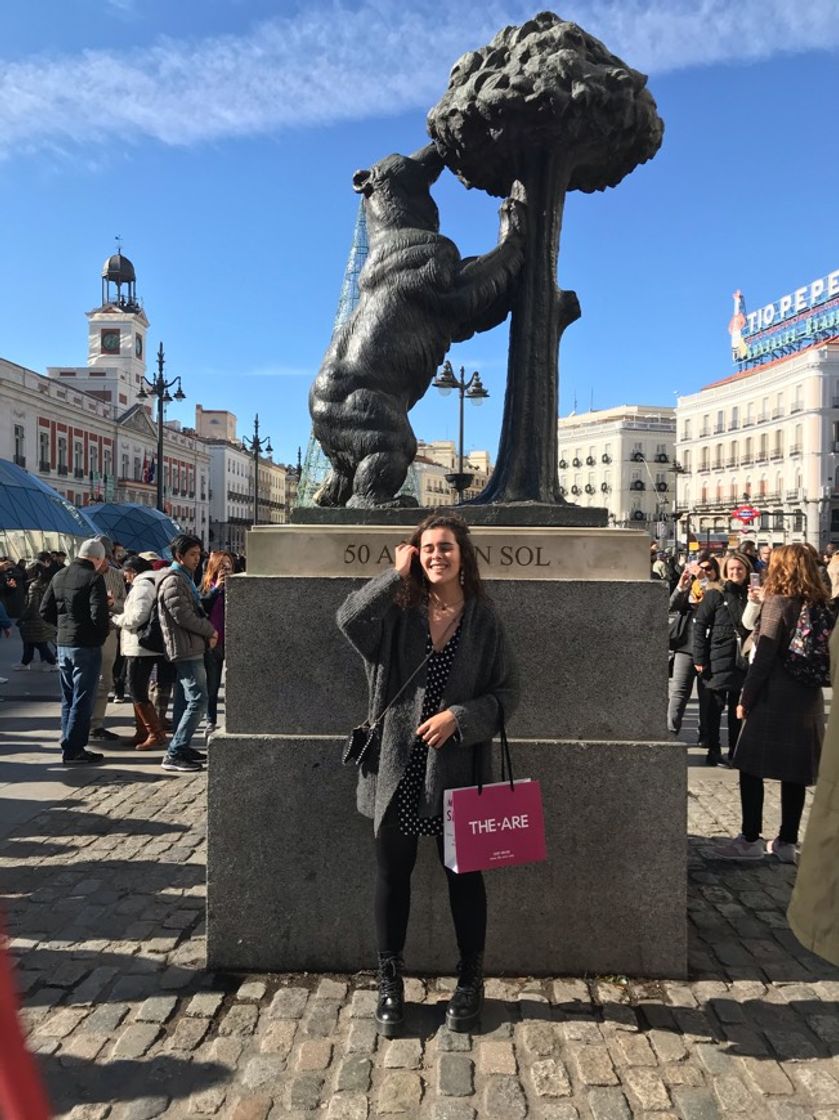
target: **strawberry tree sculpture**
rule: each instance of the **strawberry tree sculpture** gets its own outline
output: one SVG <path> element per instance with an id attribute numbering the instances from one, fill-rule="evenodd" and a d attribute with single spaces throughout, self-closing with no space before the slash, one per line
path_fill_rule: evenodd
<path id="1" fill-rule="evenodd" d="M 477 502 L 560 502 L 557 473 L 558 349 L 563 330 L 581 315 L 576 293 L 557 288 L 557 262 L 565 196 L 570 189 L 591 192 L 615 186 L 632 170 L 655 155 L 662 141 L 663 125 L 643 75 L 629 67 L 578 25 L 545 11 L 519 27 L 506 27 L 486 46 L 463 56 L 453 67 L 446 93 L 428 115 L 428 130 L 444 162 L 467 186 L 480 188 L 495 196 L 517 198 L 527 204 L 525 261 L 512 307 L 504 414 L 496 470 Z"/>

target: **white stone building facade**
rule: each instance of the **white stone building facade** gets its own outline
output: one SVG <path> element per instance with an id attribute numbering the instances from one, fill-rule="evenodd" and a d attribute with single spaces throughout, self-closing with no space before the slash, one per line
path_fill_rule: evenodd
<path id="1" fill-rule="evenodd" d="M 146 372 L 145 343 L 148 320 L 134 293 L 134 269 L 127 259 L 116 253 L 103 267 L 103 305 L 88 314 L 88 365 L 48 367 L 47 376 L 0 358 L 0 457 L 19 463 L 78 506 L 104 500 L 156 505 L 156 482 L 148 480 L 158 472 L 156 412 L 150 416 L 149 402 L 138 398 Z M 194 433 L 168 421 L 164 427 L 164 500 L 166 511 L 183 529 L 206 539 L 209 528 L 209 454 Z"/>
<path id="2" fill-rule="evenodd" d="M 839 341 L 835 339 L 711 384 L 697 393 L 679 398 L 677 409 L 677 456 L 684 470 L 679 481 L 679 504 L 689 513 L 691 531 L 700 542 L 725 540 L 732 530 L 775 544 L 804 539 L 819 548 L 829 541 L 839 542 Z M 734 510 L 745 507 L 755 508 L 761 516 L 752 525 L 731 517 Z"/>
<path id="3" fill-rule="evenodd" d="M 211 546 L 239 553 L 245 553 L 246 533 L 253 523 L 254 494 L 253 481 L 254 455 L 244 450 L 241 439 L 237 437 L 237 416 L 226 410 L 208 410 L 196 405 L 196 429 L 202 439 L 210 457 L 210 524 L 209 541 Z M 290 498 L 289 473 L 287 468 L 266 456 L 259 456 L 259 524 L 281 524 L 286 522 Z"/>
<path id="4" fill-rule="evenodd" d="M 419 504 L 423 507 L 449 506 L 458 503 L 458 494 L 454 487 L 447 481 L 445 476 L 458 471 L 459 459 L 454 441 L 443 440 L 427 442 L 419 440 L 416 454 L 412 468 L 416 478 Z M 489 454 L 486 450 L 475 450 L 464 454 L 464 473 L 473 473 L 473 480 L 464 492 L 464 500 L 468 500 L 478 495 L 485 486 L 492 470 Z"/>
<path id="5" fill-rule="evenodd" d="M 672 522 L 675 494 L 674 454 L 676 433 L 675 409 L 661 406 L 624 405 L 562 417 L 558 421 L 558 468 L 561 493 L 568 501 L 582 506 L 607 508 L 610 525 L 646 528 L 655 536 L 657 526 Z"/>

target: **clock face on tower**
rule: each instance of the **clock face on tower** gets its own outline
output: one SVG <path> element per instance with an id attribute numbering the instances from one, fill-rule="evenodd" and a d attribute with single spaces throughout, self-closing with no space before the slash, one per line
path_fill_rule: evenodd
<path id="1" fill-rule="evenodd" d="M 137 358 L 142 358 L 143 350 L 143 337 L 139 333 L 135 335 L 135 354 Z"/>
<path id="2" fill-rule="evenodd" d="M 103 329 L 101 332 L 101 349 L 103 353 L 112 354 L 118 354 L 120 350 L 120 331 L 117 329 Z"/>

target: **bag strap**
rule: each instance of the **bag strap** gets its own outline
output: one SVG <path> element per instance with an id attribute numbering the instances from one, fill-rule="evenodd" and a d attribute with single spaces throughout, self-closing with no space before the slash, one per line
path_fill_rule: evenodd
<path id="1" fill-rule="evenodd" d="M 435 652 L 440 652 L 435 650 L 432 642 L 432 649 L 416 667 L 386 706 L 374 720 L 367 725 L 371 728 L 376 727 L 383 719 L 386 714 L 405 691 L 410 683 L 427 663 Z M 461 620 L 458 615 L 452 622 L 444 633 L 444 640 L 441 648 L 445 647 L 455 627 Z"/>
<path id="2" fill-rule="evenodd" d="M 497 700 L 499 711 L 499 727 L 498 734 L 500 743 L 501 763 L 501 782 L 508 781 L 512 792 L 515 785 L 513 775 L 511 755 L 506 729 L 503 705 Z M 472 748 L 473 784 L 477 787 L 479 795 L 483 792 L 483 783 L 479 765 L 479 747 L 477 744 Z"/>

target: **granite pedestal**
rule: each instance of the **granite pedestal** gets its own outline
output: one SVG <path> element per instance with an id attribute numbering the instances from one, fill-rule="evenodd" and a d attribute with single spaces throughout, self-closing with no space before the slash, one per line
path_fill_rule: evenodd
<path id="1" fill-rule="evenodd" d="M 686 794 L 684 749 L 666 737 L 666 586 L 636 576 L 648 563 L 648 537 L 627 531 L 617 542 L 603 537 L 603 547 L 614 549 L 610 580 L 588 566 L 565 578 L 505 578 L 498 538 L 488 586 L 521 662 L 522 702 L 509 727 L 517 775 L 540 779 L 545 805 L 549 860 L 543 864 L 486 875 L 491 915 L 486 967 L 493 973 L 542 974 L 613 972 L 642 976 L 684 976 L 686 969 Z M 370 966 L 375 958 L 372 918 L 373 855 L 371 822 L 355 813 L 354 773 L 340 766 L 340 748 L 347 730 L 366 715 L 366 690 L 361 662 L 335 629 L 336 608 L 359 580 L 341 575 L 341 548 L 316 556 L 311 538 L 298 538 L 321 575 L 268 575 L 273 559 L 293 560 L 294 546 L 284 534 L 310 531 L 291 526 L 257 534 L 279 534 L 275 551 L 261 541 L 248 575 L 232 578 L 227 595 L 226 729 L 211 740 L 209 782 L 208 959 L 213 968 L 276 970 L 351 970 Z M 433 841 L 423 842 L 413 884 L 413 907 L 406 956 L 411 969 L 451 973 L 456 957 L 445 884 Z M 555 558 L 559 546 L 530 544 Z M 616 533 L 620 530 L 565 530 L 554 533 Z"/>

